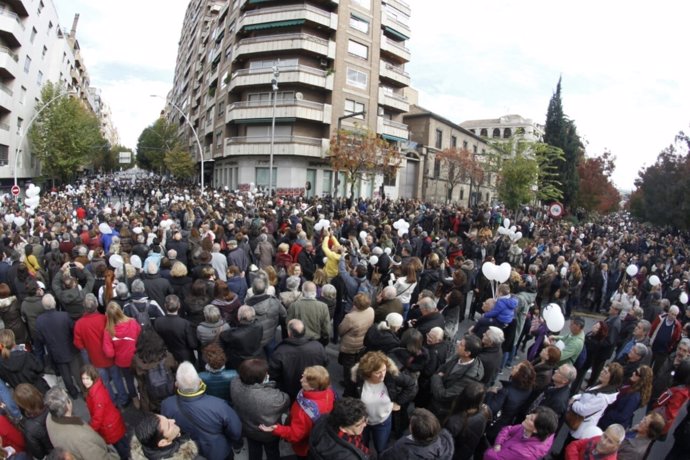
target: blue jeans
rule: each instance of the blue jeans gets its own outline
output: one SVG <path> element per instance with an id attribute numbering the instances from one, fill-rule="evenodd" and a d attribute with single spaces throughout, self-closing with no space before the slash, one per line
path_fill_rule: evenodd
<path id="1" fill-rule="evenodd" d="M 0 379 L 0 403 L 3 403 L 5 406 L 5 410 L 10 417 L 16 420 L 20 420 L 22 415 L 20 410 L 13 399 L 11 391 L 4 381 Z"/>
<path id="2" fill-rule="evenodd" d="M 403 308 L 403 315 L 402 315 L 405 322 L 407 321 L 407 317 L 409 312 L 410 307 L 410 303 L 408 302 L 409 303 L 404 303 L 402 304 Z"/>
<path id="3" fill-rule="evenodd" d="M 121 406 L 126 405 L 129 399 L 128 394 L 125 388 L 120 370 L 117 366 L 113 366 L 106 368 L 97 368 L 101 379 L 108 390 L 112 401 Z M 113 393 L 113 384 L 117 393 Z"/>
<path id="4" fill-rule="evenodd" d="M 378 455 L 380 455 L 387 447 L 392 429 L 392 412 L 385 421 L 376 425 L 367 425 L 364 430 L 363 435 L 363 441 L 367 447 L 371 436 Z"/>

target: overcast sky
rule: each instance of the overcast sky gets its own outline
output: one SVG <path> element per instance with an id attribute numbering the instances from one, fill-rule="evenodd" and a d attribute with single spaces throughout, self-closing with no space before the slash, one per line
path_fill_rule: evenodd
<path id="1" fill-rule="evenodd" d="M 454 0 L 408 0 L 412 8 L 412 62 L 407 66 L 422 106 L 458 123 L 467 119 L 492 118 L 514 113 L 544 124 L 547 105 L 561 75 L 564 112 L 574 121 L 591 157 L 609 149 L 617 158 L 614 180 L 619 187 L 629 190 L 641 166 L 653 164 L 659 152 L 672 142 L 678 130 L 690 131 L 690 80 L 688 76 L 686 19 L 690 14 L 690 2 L 662 0 L 652 3 L 635 0 L 626 2 L 532 0 L 528 2 L 493 0 L 474 2 Z M 55 0 L 62 27 L 70 27 L 74 13 L 81 13 L 77 34 L 92 84 L 100 88 L 113 113 L 113 119 L 124 145 L 133 149 L 140 132 L 155 120 L 162 107 L 162 101 L 148 97 L 152 94 L 166 95 L 172 85 L 179 35 L 188 0 Z"/>

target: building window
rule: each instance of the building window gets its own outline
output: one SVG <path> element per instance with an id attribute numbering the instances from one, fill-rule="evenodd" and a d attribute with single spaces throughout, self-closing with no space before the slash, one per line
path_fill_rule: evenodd
<path id="1" fill-rule="evenodd" d="M 30 39 L 30 43 L 33 43 L 37 34 L 37 30 L 34 28 L 33 27 L 31 32 Z"/>
<path id="2" fill-rule="evenodd" d="M 49 21 L 47 32 L 47 35 L 51 35 L 50 34 L 53 28 L 53 24 L 52 21 Z"/>
<path id="3" fill-rule="evenodd" d="M 480 136 L 484 137 L 488 137 L 488 132 L 486 128 L 482 128 L 480 131 Z"/>
<path id="4" fill-rule="evenodd" d="M 250 69 L 270 69 L 274 66 L 277 66 L 279 68 L 283 68 L 296 66 L 300 63 L 297 58 L 290 58 L 286 59 L 282 59 L 260 60 L 250 61 L 249 66 Z"/>
<path id="5" fill-rule="evenodd" d="M 369 32 L 369 26 L 370 28 L 369 22 L 365 20 L 354 15 L 351 15 L 349 23 L 350 27 L 363 33 L 368 34 Z"/>
<path id="6" fill-rule="evenodd" d="M 9 157 L 9 147 L 6 145 L 0 145 L 0 166 L 4 166 L 8 165 Z"/>
<path id="7" fill-rule="evenodd" d="M 41 16 L 39 15 L 41 14 L 43 7 L 44 9 L 44 5 L 43 1 L 40 1 L 39 4 L 37 11 L 37 15 Z"/>
<path id="8" fill-rule="evenodd" d="M 367 74 L 361 71 L 351 68 L 347 68 L 347 84 L 351 86 L 359 88 L 366 89 L 368 84 L 368 78 Z"/>
<path id="9" fill-rule="evenodd" d="M 371 7 L 371 0 L 353 0 L 352 3 L 362 8 L 369 10 Z"/>
<path id="10" fill-rule="evenodd" d="M 476 154 L 477 154 L 478 150 L 478 149 L 477 145 L 474 145 L 473 148 L 473 153 Z"/>
<path id="11" fill-rule="evenodd" d="M 325 193 L 331 194 L 333 190 L 333 172 L 331 171 L 323 171 L 322 182 L 322 192 Z"/>
<path id="12" fill-rule="evenodd" d="M 43 46 L 42 53 L 42 59 L 44 59 L 47 53 L 47 47 L 45 46 Z"/>
<path id="13" fill-rule="evenodd" d="M 20 117 L 18 117 L 17 120 L 17 133 L 20 134 L 21 134 L 21 130 L 23 123 L 23 119 Z"/>
<path id="14" fill-rule="evenodd" d="M 504 130 L 503 137 L 506 138 L 510 138 L 512 136 L 512 132 L 511 128 L 505 128 Z"/>
<path id="15" fill-rule="evenodd" d="M 257 187 L 264 189 L 268 189 L 269 177 L 269 167 L 257 167 L 256 170 L 255 183 Z M 277 167 L 273 167 L 272 183 L 272 187 L 275 188 L 277 179 Z"/>
<path id="16" fill-rule="evenodd" d="M 456 148 L 457 146 L 457 136 L 451 136 L 451 146 L 452 148 Z"/>
<path id="17" fill-rule="evenodd" d="M 349 115 L 351 114 L 365 111 L 365 104 L 357 102 L 353 100 L 347 99 L 345 101 L 344 115 Z M 360 115 L 355 116 L 351 118 L 364 119 L 364 115 Z"/>
<path id="18" fill-rule="evenodd" d="M 27 55 L 25 59 L 24 70 L 25 73 L 28 74 L 30 70 L 31 62 L 31 58 Z"/>
<path id="19" fill-rule="evenodd" d="M 461 188 L 460 191 L 459 199 L 462 200 L 464 199 L 464 188 Z"/>
<path id="20" fill-rule="evenodd" d="M 433 174 L 433 178 L 438 179 L 440 176 L 441 167 L 441 163 L 440 159 L 436 158 L 434 160 L 434 167 Z"/>
<path id="21" fill-rule="evenodd" d="M 500 129 L 498 128 L 494 128 L 492 133 L 492 137 L 495 138 L 500 138 Z"/>
<path id="22" fill-rule="evenodd" d="M 388 172 L 384 173 L 383 180 L 383 185 L 386 186 L 396 187 L 397 175 L 397 171 L 395 172 Z"/>
<path id="23" fill-rule="evenodd" d="M 435 134 L 435 146 L 437 149 L 441 149 L 442 148 L 443 134 L 442 130 L 436 129 Z"/>
<path id="24" fill-rule="evenodd" d="M 463 149 L 465 149 L 465 151 L 468 147 L 468 143 L 467 141 L 463 141 Z"/>
<path id="25" fill-rule="evenodd" d="M 222 100 L 218 102 L 217 107 L 217 116 L 219 117 L 224 116 L 225 110 L 225 104 Z"/>
<path id="26" fill-rule="evenodd" d="M 217 147 L 221 147 L 222 146 L 223 132 L 222 130 L 218 130 L 216 133 L 216 145 Z"/>
<path id="27" fill-rule="evenodd" d="M 20 101 L 19 99 L 20 104 L 24 104 L 26 99 L 27 92 L 27 88 L 23 86 L 21 86 L 20 97 Z"/>
<path id="28" fill-rule="evenodd" d="M 354 55 L 363 59 L 368 59 L 368 47 L 353 40 L 348 40 L 348 53 Z"/>
<path id="29" fill-rule="evenodd" d="M 38 72 L 37 80 L 37 84 L 40 86 L 42 84 L 43 76 L 43 72 L 41 71 Z"/>

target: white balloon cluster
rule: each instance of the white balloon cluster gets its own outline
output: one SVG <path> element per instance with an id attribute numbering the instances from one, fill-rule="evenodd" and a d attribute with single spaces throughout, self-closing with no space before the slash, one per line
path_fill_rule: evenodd
<path id="1" fill-rule="evenodd" d="M 24 201 L 27 207 L 26 212 L 30 215 L 34 215 L 36 209 L 39 204 L 40 200 L 40 187 L 30 184 L 27 189 L 25 193 L 26 197 L 25 201 Z M 22 224 L 16 224 L 20 226 L 24 224 Z"/>
<path id="2" fill-rule="evenodd" d="M 522 232 L 516 231 L 517 227 L 515 225 L 511 226 L 510 225 L 511 220 L 507 218 L 503 220 L 503 226 L 498 228 L 498 233 L 501 235 L 507 235 L 512 242 L 516 242 L 522 238 Z"/>
<path id="3" fill-rule="evenodd" d="M 497 265 L 492 262 L 485 262 L 482 266 L 482 272 L 486 278 L 490 281 L 491 286 L 493 295 L 495 298 L 495 293 L 496 283 L 503 283 L 507 281 L 510 277 L 512 269 L 511 265 L 507 262 L 502 263 L 501 265 Z"/>
<path id="4" fill-rule="evenodd" d="M 393 223 L 393 227 L 398 231 L 398 235 L 401 237 L 405 234 L 409 232 L 409 230 L 410 224 L 406 221 L 404 219 L 400 218 L 399 220 Z"/>
<path id="5" fill-rule="evenodd" d="M 317 232 L 321 232 L 322 230 L 330 228 L 330 221 L 322 218 L 314 225 L 314 230 Z"/>

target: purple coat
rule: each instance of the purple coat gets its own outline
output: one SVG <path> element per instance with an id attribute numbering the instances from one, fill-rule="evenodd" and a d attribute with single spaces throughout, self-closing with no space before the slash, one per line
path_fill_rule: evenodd
<path id="1" fill-rule="evenodd" d="M 505 427 L 501 430 L 496 439 L 494 445 L 502 446 L 498 452 L 492 447 L 485 452 L 483 460 L 520 460 L 541 458 L 548 454 L 553 442 L 554 437 L 553 433 L 542 442 L 534 435 L 526 439 L 523 438 L 523 426 L 519 424 Z"/>

